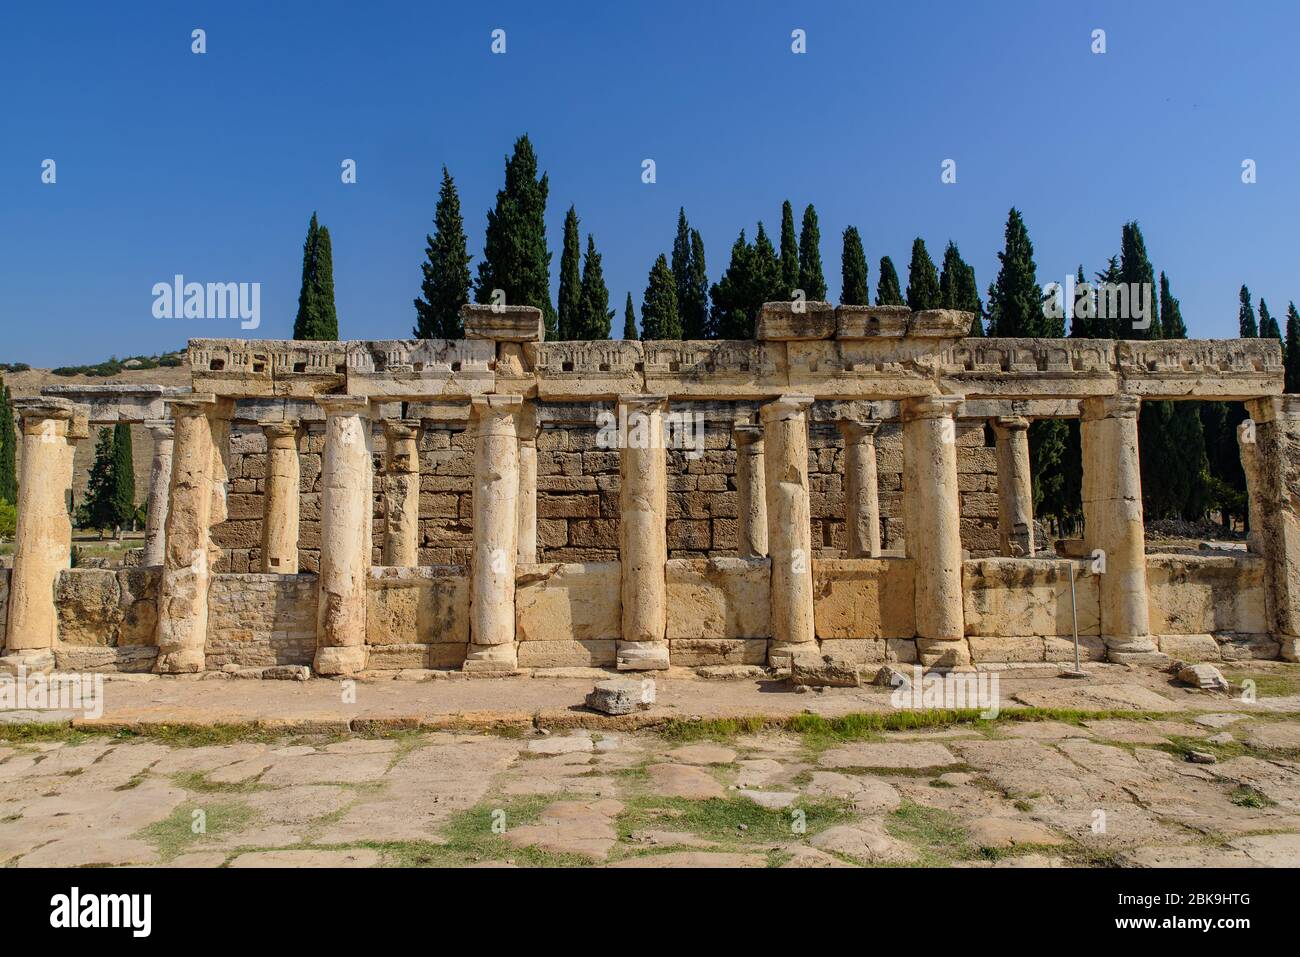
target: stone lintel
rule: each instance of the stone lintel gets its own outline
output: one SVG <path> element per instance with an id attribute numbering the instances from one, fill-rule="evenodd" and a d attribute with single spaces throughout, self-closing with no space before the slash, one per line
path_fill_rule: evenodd
<path id="1" fill-rule="evenodd" d="M 545 329 L 542 311 L 536 307 L 521 305 L 499 305 L 466 303 L 459 309 L 467 339 L 488 339 L 498 342 L 542 342 L 545 338 Z"/>
<path id="2" fill-rule="evenodd" d="M 797 341 L 829 339 L 834 337 L 836 330 L 835 308 L 828 301 L 767 302 L 762 305 L 756 326 L 755 339 L 761 341 Z"/>
<path id="3" fill-rule="evenodd" d="M 840 305 L 835 309 L 836 323 L 835 338 L 842 340 L 856 340 L 886 337 L 901 337 L 906 334 L 912 310 L 905 306 L 883 305 Z"/>
<path id="4" fill-rule="evenodd" d="M 1140 396 L 1127 393 L 1117 393 L 1112 395 L 1088 398 L 1080 401 L 1080 415 L 1085 422 L 1106 418 L 1138 418 L 1142 400 Z"/>

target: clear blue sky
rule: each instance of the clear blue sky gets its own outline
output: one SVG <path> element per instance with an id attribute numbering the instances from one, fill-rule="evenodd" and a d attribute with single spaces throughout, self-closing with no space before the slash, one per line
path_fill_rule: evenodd
<path id="1" fill-rule="evenodd" d="M 721 273 L 736 232 L 762 218 L 775 235 L 783 198 L 818 208 L 830 294 L 838 293 L 840 233 L 850 223 L 861 229 L 875 286 L 878 257 L 888 253 L 904 275 L 913 236 L 923 236 L 937 262 L 951 237 L 974 266 L 982 290 L 994 275 L 1008 207 L 1024 210 L 1043 283 L 1083 265 L 1090 274 L 1118 249 L 1122 223 L 1138 219 L 1156 268 L 1168 271 L 1193 337 L 1235 336 L 1237 287 L 1244 281 L 1279 314 L 1300 294 L 1300 83 L 1296 82 L 1300 4 L 1261 2 L 1235 9 L 1208 3 L 710 3 L 366 3 L 6 3 L 0 22 L 0 360 L 47 366 L 174 348 L 192 336 L 239 336 L 235 321 L 153 319 L 151 286 L 182 272 L 189 280 L 262 283 L 262 337 L 291 334 L 306 224 L 314 209 L 332 232 L 340 333 L 346 338 L 407 337 L 442 163 L 458 181 L 472 254 L 481 253 L 484 222 L 515 136 L 528 131 L 551 178 L 548 224 L 555 276 L 563 214 L 572 202 L 602 252 L 619 332 L 628 289 L 638 308 L 654 256 L 670 249 L 679 205 L 704 236 L 711 281 Z M 207 29 L 208 53 L 190 53 L 192 28 Z M 490 31 L 506 29 L 508 53 L 490 54 Z M 808 53 L 790 53 L 791 29 L 807 30 Z M 358 184 L 339 182 L 343 159 L 358 161 Z M 958 184 L 940 184 L 940 163 L 957 160 Z M 1240 183 L 1242 159 L 1258 162 L 1258 184 Z M 57 160 L 58 184 L 40 184 L 43 159 Z M 1106 29 L 1107 53 L 1090 53 L 1092 29 Z M 657 184 L 640 182 L 642 159 L 657 161 Z"/>

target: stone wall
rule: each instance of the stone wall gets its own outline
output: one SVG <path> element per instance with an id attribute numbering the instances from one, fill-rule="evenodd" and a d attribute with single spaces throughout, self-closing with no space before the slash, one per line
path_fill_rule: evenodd
<path id="1" fill-rule="evenodd" d="M 214 575 L 208 593 L 209 608 L 207 638 L 205 649 L 206 667 L 213 671 L 230 664 L 246 667 L 261 667 L 284 664 L 311 664 L 316 650 L 317 579 L 314 574 L 287 575 L 228 573 Z"/>
<path id="2" fill-rule="evenodd" d="M 845 655 L 864 663 L 892 661 L 911 662 L 916 660 L 914 637 L 916 633 L 912 561 L 904 558 L 818 560 L 813 563 L 814 623 L 816 634 L 825 652 Z"/>
<path id="3" fill-rule="evenodd" d="M 156 655 L 155 639 L 160 570 L 156 568 L 133 568 L 111 569 L 74 568 L 61 571 L 55 587 L 55 600 L 58 613 L 58 638 L 54 649 L 57 667 L 66 670 L 149 670 Z"/>
<path id="4" fill-rule="evenodd" d="M 1151 631 L 1160 637 L 1160 649 L 1171 655 L 1191 659 L 1216 659 L 1276 658 L 1281 647 L 1268 633 L 1267 592 L 1265 581 L 1266 561 L 1250 554 L 1205 556 L 1174 554 L 1152 554 L 1146 559 Z"/>
<path id="5" fill-rule="evenodd" d="M 366 643 L 369 650 L 369 667 L 373 669 L 434 668 L 459 668 L 464 662 L 469 635 L 469 580 L 464 567 L 443 565 L 413 568 L 373 567 L 367 585 Z"/>

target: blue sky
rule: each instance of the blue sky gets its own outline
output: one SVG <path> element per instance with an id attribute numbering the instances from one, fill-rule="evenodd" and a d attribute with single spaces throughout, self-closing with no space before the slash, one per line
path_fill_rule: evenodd
<path id="1" fill-rule="evenodd" d="M 150 288 L 180 272 L 193 281 L 262 283 L 262 337 L 288 337 L 295 314 L 304 230 L 314 209 L 332 232 L 338 310 L 343 338 L 407 337 L 442 163 L 456 176 L 475 260 L 506 157 L 517 134 L 528 132 L 550 177 L 549 236 L 557 273 L 562 219 L 571 202 L 602 252 L 618 329 L 627 290 L 639 308 L 650 264 L 671 245 L 679 205 L 703 234 L 711 281 L 720 275 L 736 232 L 762 218 L 775 236 L 783 198 L 818 208 L 831 297 L 838 292 L 841 230 L 852 223 L 862 231 L 875 288 L 878 257 L 888 253 L 904 275 L 913 236 L 924 237 L 936 262 L 950 237 L 974 266 L 982 290 L 994 276 L 1008 207 L 1022 208 L 1035 245 L 1040 282 L 1102 268 L 1128 219 L 1140 221 L 1156 268 L 1167 270 L 1193 337 L 1234 336 L 1238 287 L 1243 281 L 1279 315 L 1300 293 L 1300 84 L 1295 81 L 1300 4 L 1263 2 L 1236 10 L 1209 3 L 610 3 L 257 3 L 7 4 L 0 17 L 0 359 L 49 366 L 176 348 L 191 336 L 240 336 L 236 321 L 154 319 Z M 807 54 L 790 53 L 790 31 L 807 30 Z M 189 52 L 194 27 L 207 30 L 208 53 Z M 492 29 L 506 29 L 507 54 L 489 52 Z M 340 183 L 340 162 L 357 160 L 357 184 Z M 940 183 L 940 163 L 957 160 L 957 184 Z M 57 184 L 40 183 L 43 159 L 57 160 Z M 1241 161 L 1255 159 L 1259 182 L 1242 185 Z M 1106 30 L 1107 53 L 1090 53 L 1092 29 Z M 657 183 L 641 183 L 642 159 L 656 160 Z"/>

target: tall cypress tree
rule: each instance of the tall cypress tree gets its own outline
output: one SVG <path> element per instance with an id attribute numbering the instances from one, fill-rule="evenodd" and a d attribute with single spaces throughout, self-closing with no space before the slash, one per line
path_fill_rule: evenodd
<path id="1" fill-rule="evenodd" d="M 114 428 L 112 449 L 113 453 L 111 475 L 111 501 L 113 524 L 121 538 L 121 531 L 133 520 L 135 513 L 135 483 L 132 440 L 129 423 L 118 423 Z"/>
<path id="2" fill-rule="evenodd" d="M 8 386 L 0 378 L 0 500 L 16 506 L 17 496 L 16 449 L 17 443 L 17 435 L 15 425 L 15 415 L 12 403 L 12 395 Z"/>
<path id="3" fill-rule="evenodd" d="M 582 303 L 582 279 L 580 269 L 581 247 L 578 218 L 572 204 L 565 216 L 559 282 L 557 322 L 557 339 L 570 340 L 581 338 L 578 333 Z"/>
<path id="4" fill-rule="evenodd" d="M 1259 336 L 1259 330 L 1257 325 L 1250 292 L 1245 284 L 1240 287 L 1239 296 L 1239 338 L 1255 338 Z"/>
<path id="5" fill-rule="evenodd" d="M 470 278 L 467 242 L 458 194 L 452 178 L 445 165 L 442 170 L 442 180 L 435 212 L 435 230 L 433 235 L 426 235 L 426 257 L 421 266 L 423 274 L 422 297 L 413 300 L 418 319 L 412 333 L 416 338 L 425 339 L 435 338 L 452 339 L 464 338 L 460 307 L 469 301 Z"/>
<path id="6" fill-rule="evenodd" d="M 1292 301 L 1287 311 L 1286 335 L 1284 353 L 1285 377 L 1285 384 L 1284 388 L 1287 393 L 1295 393 L 1300 392 L 1300 314 Z"/>
<path id="7" fill-rule="evenodd" d="M 938 308 L 941 304 L 941 296 L 938 275 L 922 239 L 918 237 L 914 240 L 909 271 L 909 281 L 907 291 L 907 306 L 914 311 Z"/>
<path id="8" fill-rule="evenodd" d="M 1143 236 L 1136 221 L 1125 224 L 1122 230 L 1120 262 L 1120 281 L 1130 289 L 1129 316 L 1122 320 L 1120 330 L 1123 334 L 1117 338 L 1154 340 L 1161 338 L 1162 331 L 1154 270 L 1147 253 Z M 1144 328 L 1137 327 L 1138 300 L 1139 295 L 1145 305 Z"/>
<path id="9" fill-rule="evenodd" d="M 660 340 L 681 339 L 681 326 L 677 308 L 676 290 L 672 272 L 666 257 L 660 254 L 650 272 L 642 306 L 642 321 L 641 336 L 643 340 Z"/>
<path id="10" fill-rule="evenodd" d="M 1011 208 L 1004 232 L 1004 250 L 997 255 L 1002 266 L 989 291 L 989 334 L 1001 337 L 1046 337 L 1063 335 L 1063 320 L 1052 324 L 1061 326 L 1060 332 L 1048 331 L 1048 322 L 1042 307 L 1042 293 L 1038 284 L 1032 246 L 1022 215 L 1017 209 Z"/>
<path id="11" fill-rule="evenodd" d="M 114 430 L 105 427 L 100 429 L 97 437 L 93 460 L 83 501 L 77 512 L 77 524 L 81 527 L 96 528 L 102 539 L 104 530 L 116 527 L 116 513 L 113 500 L 115 490 L 114 475 Z"/>
<path id="12" fill-rule="evenodd" d="M 877 304 L 894 306 L 905 305 L 902 294 L 898 276 L 892 261 L 887 255 L 880 259 L 879 270 L 880 277 L 877 284 Z"/>
<path id="13" fill-rule="evenodd" d="M 840 300 L 841 304 L 850 305 L 870 305 L 868 277 L 868 268 L 860 235 L 856 227 L 850 226 L 844 229 L 842 255 L 842 286 Z"/>
<path id="14" fill-rule="evenodd" d="M 712 339 L 717 338 L 717 332 L 712 322 L 709 307 L 709 286 L 703 240 L 698 230 L 691 229 L 691 250 L 688 274 L 687 291 L 687 311 L 683 314 L 684 338 Z"/>
<path id="15" fill-rule="evenodd" d="M 506 161 L 504 186 L 497 194 L 495 209 L 488 211 L 484 255 L 478 266 L 475 293 L 478 303 L 490 303 L 495 289 L 504 291 L 506 304 L 535 306 L 543 311 L 547 339 L 557 336 L 557 315 L 550 298 L 549 283 L 550 254 L 547 246 L 545 230 L 545 211 L 549 189 L 548 175 L 537 176 L 538 160 L 529 139 L 525 134 L 515 142 L 513 153 Z"/>
<path id="16" fill-rule="evenodd" d="M 1139 423 L 1140 462 L 1143 474 L 1143 491 L 1144 507 L 1152 518 L 1180 517 L 1189 520 L 1199 519 L 1205 511 L 1207 496 L 1205 477 L 1208 467 L 1199 402 L 1144 402 Z M 1166 275 L 1162 271 L 1159 282 L 1159 308 L 1162 319 L 1161 333 L 1167 338 L 1186 338 L 1186 330 L 1178 300 L 1172 296 Z"/>
<path id="17" fill-rule="evenodd" d="M 335 307 L 332 271 L 332 248 L 328 229 L 318 224 L 317 214 L 313 213 L 304 245 L 302 276 L 298 310 L 294 327 L 294 340 L 338 340 L 338 321 Z"/>
<path id="18" fill-rule="evenodd" d="M 758 309 L 764 301 L 780 301 L 789 294 L 781 291 L 779 260 L 775 249 L 765 231 L 763 223 L 758 221 L 752 262 L 753 270 L 750 279 L 750 301 L 756 318 Z"/>
<path id="19" fill-rule="evenodd" d="M 633 341 L 638 339 L 636 320 L 632 297 L 629 290 L 626 299 L 623 336 L 623 340 Z"/>
<path id="20" fill-rule="evenodd" d="M 795 288 L 802 288 L 800 282 L 800 251 L 794 225 L 793 212 L 790 200 L 783 202 L 780 237 L 780 281 L 783 291 L 782 300 L 792 300 Z M 812 298 L 807 293 L 805 288 L 805 297 Z"/>
<path id="21" fill-rule="evenodd" d="M 585 340 L 607 340 L 610 336 L 611 321 L 615 311 L 609 308 L 609 293 L 604 280 L 600 254 L 596 250 L 593 237 L 588 233 L 586 250 L 581 279 L 580 309 L 574 338 Z"/>
<path id="22" fill-rule="evenodd" d="M 942 269 L 939 279 L 940 305 L 945 308 L 971 312 L 974 316 L 968 335 L 978 337 L 984 334 L 981 318 L 983 306 L 979 296 L 973 267 L 963 261 L 955 242 L 949 241 L 944 254 Z"/>
<path id="23" fill-rule="evenodd" d="M 827 297 L 827 286 L 825 281 L 820 253 L 820 234 L 817 215 L 813 205 L 809 204 L 805 209 L 802 220 L 799 247 L 799 288 L 803 289 L 806 299 L 812 301 L 825 301 Z"/>
<path id="24" fill-rule="evenodd" d="M 711 307 L 711 322 L 719 338 L 733 340 L 753 339 L 756 314 L 751 314 L 750 289 L 752 281 L 754 249 L 748 242 L 743 228 L 732 247 L 729 264 L 717 283 L 713 284 L 710 291 Z"/>
<path id="25" fill-rule="evenodd" d="M 1271 338 L 1282 339 L 1282 334 L 1276 319 L 1270 313 L 1264 299 L 1261 297 L 1259 301 L 1259 318 L 1258 333 L 1260 338 Z"/>

